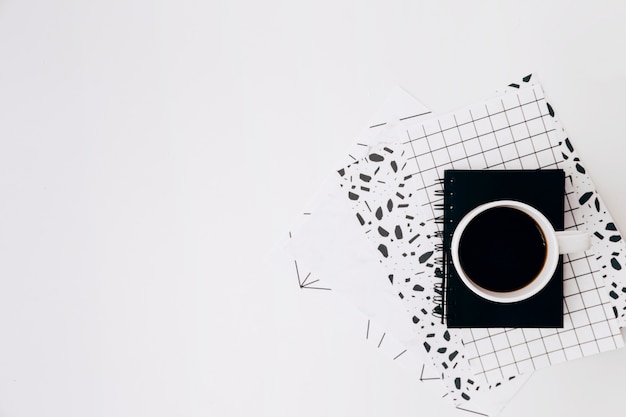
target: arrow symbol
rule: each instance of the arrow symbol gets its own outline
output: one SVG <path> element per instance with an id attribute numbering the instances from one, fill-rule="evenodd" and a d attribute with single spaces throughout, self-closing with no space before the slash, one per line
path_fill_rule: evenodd
<path id="1" fill-rule="evenodd" d="M 314 286 L 312 285 L 320 281 L 318 280 L 320 279 L 314 279 L 316 280 L 308 281 L 311 276 L 311 272 L 308 273 L 304 279 L 305 280 L 301 280 L 300 271 L 299 273 L 298 265 L 296 260 L 294 260 L 295 267 L 296 271 L 296 275 L 298 280 L 299 287 L 302 289 L 306 289 L 327 290 L 331 290 L 331 288 L 330 288 Z"/>

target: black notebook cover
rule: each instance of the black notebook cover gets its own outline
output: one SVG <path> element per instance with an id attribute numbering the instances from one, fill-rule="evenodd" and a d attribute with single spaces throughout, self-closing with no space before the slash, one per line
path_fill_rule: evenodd
<path id="1" fill-rule="evenodd" d="M 444 178 L 444 260 L 445 314 L 448 326 L 453 328 L 468 327 L 482 328 L 489 327 L 563 327 L 563 282 L 562 255 L 559 259 L 558 266 L 550 282 L 538 293 L 526 300 L 513 303 L 497 303 L 481 298 L 469 289 L 458 276 L 451 259 L 450 248 L 453 233 L 459 221 L 472 209 L 482 204 L 496 200 L 518 200 L 539 209 L 548 219 L 556 231 L 563 230 L 564 224 L 564 171 L 557 170 L 446 170 Z"/>

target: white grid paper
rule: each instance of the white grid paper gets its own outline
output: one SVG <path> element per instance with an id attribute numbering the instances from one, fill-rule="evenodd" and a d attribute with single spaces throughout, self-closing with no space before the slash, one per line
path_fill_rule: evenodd
<path id="1" fill-rule="evenodd" d="M 420 177 L 423 190 L 428 190 L 423 207 L 431 214 L 429 222 L 435 224 L 435 219 L 439 214 L 434 211 L 435 204 L 441 203 L 441 198 L 435 195 L 434 190 L 440 187 L 435 180 L 442 177 L 445 169 L 535 169 L 562 168 L 563 158 L 560 149 L 562 139 L 549 113 L 542 90 L 538 85 L 455 113 L 440 120 L 431 120 L 409 131 L 409 141 L 405 143 L 411 150 L 417 169 L 414 174 Z M 462 329 L 461 333 L 471 368 L 491 383 L 556 363 L 621 347 L 623 342 L 609 302 L 599 268 L 595 263 L 594 254 L 589 253 L 574 259 L 564 254 L 564 329 Z M 575 196 L 570 177 L 566 179 L 565 212 L 565 229 L 576 229 L 584 224 Z"/>

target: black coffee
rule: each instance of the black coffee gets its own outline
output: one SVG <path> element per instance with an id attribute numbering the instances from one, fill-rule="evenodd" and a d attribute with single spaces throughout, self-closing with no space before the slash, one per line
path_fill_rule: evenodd
<path id="1" fill-rule="evenodd" d="M 533 219 L 521 211 L 513 208 L 503 207 L 498 207 L 484 211 L 473 219 L 464 230 L 459 243 L 459 257 L 460 263 L 467 276 L 477 285 L 486 289 L 497 292 L 508 292 L 517 290 L 524 287 L 533 281 L 544 266 L 547 252 L 544 237 L 538 226 Z"/>

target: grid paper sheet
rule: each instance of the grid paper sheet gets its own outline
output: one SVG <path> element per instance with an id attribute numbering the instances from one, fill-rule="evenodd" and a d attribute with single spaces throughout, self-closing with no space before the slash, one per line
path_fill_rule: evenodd
<path id="1" fill-rule="evenodd" d="M 436 124 L 426 122 L 409 142 L 425 189 L 438 186 L 432 176 L 441 177 L 445 168 L 492 169 L 533 169 L 562 168 L 563 157 L 560 148 L 563 143 L 562 131 L 556 128 L 540 86 L 521 90 L 517 94 L 474 107 Z M 590 252 L 573 260 L 569 255 L 564 255 L 564 329 L 461 329 L 471 367 L 479 375 L 485 375 L 487 381 L 493 382 L 553 364 L 621 347 L 622 339 L 607 296 L 600 268 L 596 263 L 596 253 Z M 576 229 L 584 224 L 571 179 L 571 172 L 566 181 L 565 229 Z M 431 209 L 440 201 L 432 191 L 424 194 L 428 202 L 424 206 Z M 439 214 L 432 211 L 431 221 Z"/>

